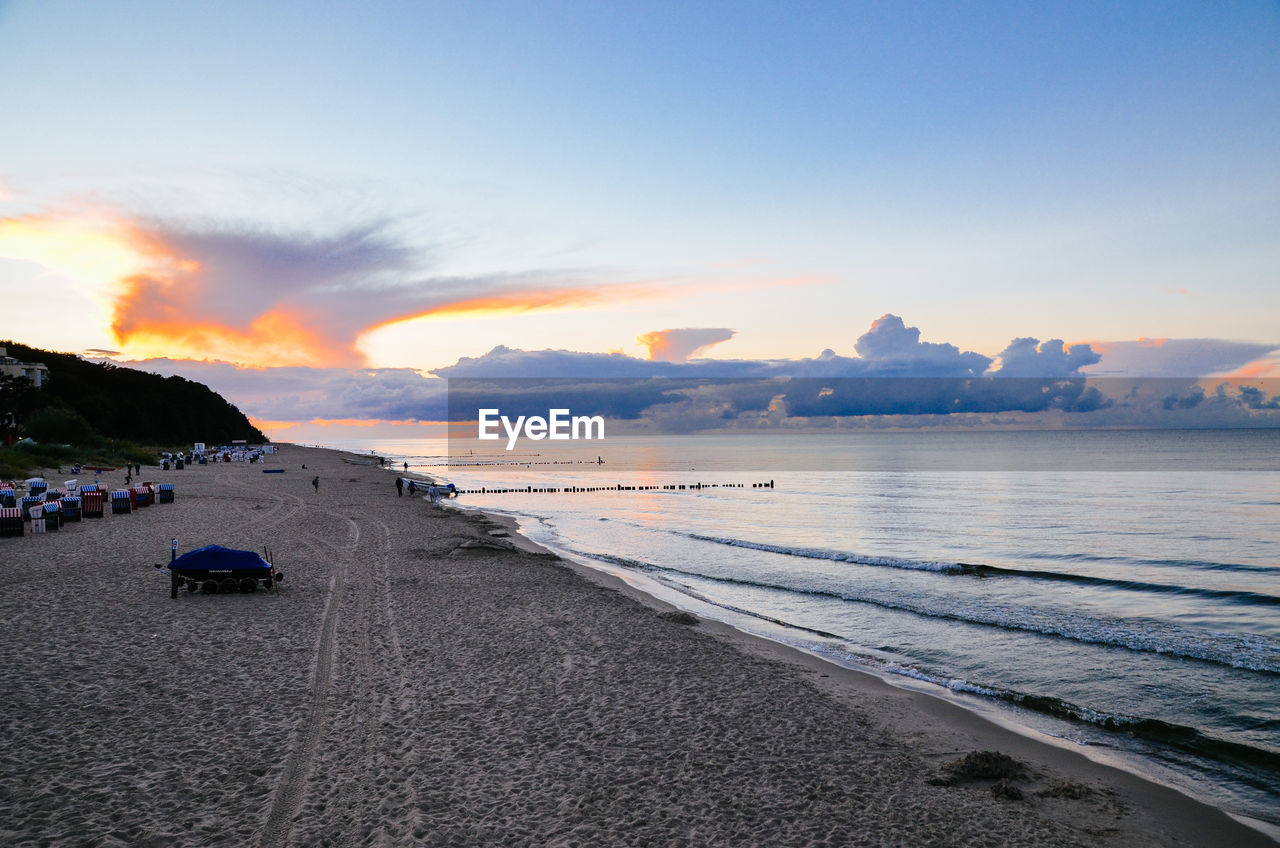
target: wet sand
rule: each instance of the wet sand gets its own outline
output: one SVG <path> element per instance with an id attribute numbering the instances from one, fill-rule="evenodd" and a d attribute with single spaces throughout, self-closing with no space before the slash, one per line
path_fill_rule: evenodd
<path id="1" fill-rule="evenodd" d="M 0 843 L 7 845 L 231 846 L 338 845 L 1116 845 L 1270 845 L 1269 839 L 1178 793 L 1006 731 L 943 701 L 895 687 L 712 622 L 684 624 L 663 617 L 671 608 L 509 538 L 490 536 L 494 522 L 396 495 L 391 473 L 344 462 L 341 453 L 285 446 L 265 467 L 217 464 L 166 472 L 145 468 L 141 479 L 176 483 L 177 501 L 0 544 Z M 167 560 L 172 536 L 183 551 L 207 544 L 272 551 L 286 578 L 278 594 L 169 596 L 168 574 L 152 567 Z M 945 780 L 944 764 L 989 748 L 1013 755 L 1025 771 L 1001 786 L 995 779 Z"/>

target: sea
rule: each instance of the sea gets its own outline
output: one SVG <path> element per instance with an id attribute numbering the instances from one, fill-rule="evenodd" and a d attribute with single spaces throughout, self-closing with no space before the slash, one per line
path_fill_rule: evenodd
<path id="1" fill-rule="evenodd" d="M 625 436 L 555 448 L 525 441 L 509 452 L 486 441 L 484 450 L 435 439 L 340 441 L 326 446 L 387 457 L 395 468 L 453 483 L 463 494 L 450 505 L 512 515 L 529 538 L 561 554 L 608 573 L 692 612 L 951 700 L 1013 728 L 1183 790 L 1280 838 L 1280 430 L 963 431 L 735 432 Z"/>

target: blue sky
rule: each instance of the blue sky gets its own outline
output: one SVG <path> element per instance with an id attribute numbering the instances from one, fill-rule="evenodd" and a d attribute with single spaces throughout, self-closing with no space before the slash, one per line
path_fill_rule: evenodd
<path id="1" fill-rule="evenodd" d="M 263 338 L 318 328 L 293 365 L 438 368 L 499 345 L 647 355 L 635 337 L 667 328 L 733 328 L 733 337 L 702 352 L 716 358 L 801 358 L 850 349 L 875 318 L 894 312 L 929 339 L 994 357 L 1015 337 L 1122 343 L 1144 337 L 1280 344 L 1280 5 L 1269 3 L 146 3 L 0 2 L 0 292 L 50 288 L 44 309 L 16 305 L 0 323 L 0 335 L 58 349 L 108 348 L 133 357 L 213 358 L 260 365 L 290 356 Z M 157 317 L 213 313 L 231 330 L 187 337 Z M 336 271 L 332 247 L 355 232 L 375 247 Z M 279 257 L 303 257 L 314 279 L 278 281 Z M 123 256 L 67 261 L 85 241 L 112 243 Z M 244 304 L 240 319 L 212 308 L 219 296 Z M 343 354 L 325 362 L 313 350 L 325 344 Z M 144 273 L 153 285 L 121 284 Z"/>

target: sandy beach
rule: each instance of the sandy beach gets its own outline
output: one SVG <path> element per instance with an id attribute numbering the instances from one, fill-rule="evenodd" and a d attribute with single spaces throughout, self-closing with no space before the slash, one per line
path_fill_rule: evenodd
<path id="1" fill-rule="evenodd" d="M 666 606 L 494 531 L 494 521 L 396 495 L 391 473 L 345 462 L 339 452 L 286 446 L 264 466 L 216 464 L 168 472 L 146 467 L 140 479 L 176 483 L 176 502 L 0 542 L 0 843 L 7 845 L 207 846 L 414 845 L 755 845 L 766 846 L 871 845 L 1272 845 L 1268 838 L 1178 793 L 998 727 L 953 705 L 708 622 L 681 623 Z M 168 559 L 171 537 L 183 552 L 207 544 L 271 551 L 286 577 L 278 594 L 169 596 L 168 574 L 152 566 Z M 1014 758 L 1009 778 L 970 777 L 954 764 L 979 751 L 999 751 Z"/>

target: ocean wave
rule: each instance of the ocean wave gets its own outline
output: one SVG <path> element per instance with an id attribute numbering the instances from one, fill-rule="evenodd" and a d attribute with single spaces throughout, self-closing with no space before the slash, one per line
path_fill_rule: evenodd
<path id="1" fill-rule="evenodd" d="M 724 545 L 811 559 L 819 559 L 910 570 L 961 573 L 965 565 L 955 562 L 916 560 L 888 557 L 879 557 L 841 551 L 797 546 L 782 546 L 727 537 L 721 537 L 681 531 L 668 531 L 689 538 Z"/>
<path id="2" fill-rule="evenodd" d="M 912 666 L 893 661 L 887 662 L 874 662 L 875 666 L 884 671 L 897 675 L 933 684 L 957 692 L 962 692 L 990 697 L 1002 697 L 1004 693 L 1000 690 L 975 684 L 961 678 L 954 678 L 926 672 Z"/>
<path id="3" fill-rule="evenodd" d="M 1196 728 L 1155 718 L 1093 709 L 1060 698 L 991 686 L 925 670 L 910 664 L 859 653 L 849 654 L 851 659 L 885 673 L 917 680 L 958 692 L 994 699 L 1058 719 L 1132 737 L 1236 767 L 1236 777 L 1256 788 L 1274 793 L 1280 774 L 1280 752 L 1212 736 Z M 790 591 L 794 589 L 732 578 L 723 578 L 697 574 L 616 555 L 573 551 L 577 554 L 640 570 Z M 706 603 L 802 632 L 843 641 L 843 637 L 718 601 L 690 588 L 681 586 L 688 594 Z M 1207 658 L 1182 654 L 1166 648 L 1155 652 L 1198 659 Z M 819 591 L 804 593 L 841 596 Z M 876 604 L 896 609 L 903 608 L 890 604 Z M 829 648 L 822 646 L 817 652 L 828 653 Z M 1102 645 L 1115 646 L 1115 642 L 1101 641 Z M 1280 673 L 1280 669 L 1271 668 L 1272 673 Z"/>
<path id="4" fill-rule="evenodd" d="M 1114 589 L 1201 597 L 1235 603 L 1266 605 L 1280 605 L 1280 596 L 1243 590 L 1226 590 L 1100 577 L 1061 572 L 1020 569 L 991 565 L 961 563 L 960 573 L 980 577 L 1016 577 L 1095 586 Z"/>
<path id="5" fill-rule="evenodd" d="M 1280 675 L 1280 642 L 1262 636 L 1216 632 L 1190 631 L 1171 623 L 1142 618 L 1124 619 L 1085 615 L 1076 610 L 1064 611 L 987 603 L 968 604 L 933 595 L 926 604 L 905 596 L 875 595 L 865 592 L 695 572 L 606 553 L 575 550 L 571 553 L 636 570 L 754 588 L 865 604 L 936 619 L 1070 640 L 1074 642 L 1202 661 L 1249 671 Z"/>
<path id="6" fill-rule="evenodd" d="M 1029 551 L 1020 554 L 1023 558 L 1071 562 L 1075 561 L 1107 563 L 1117 563 L 1128 565 L 1181 568 L 1218 572 L 1222 571 L 1257 574 L 1268 574 L 1280 576 L 1280 568 L 1272 566 L 1187 559 L 1157 559 L 1123 556 L 1078 553 L 1040 552 Z"/>
<path id="7" fill-rule="evenodd" d="M 933 684 L 947 689 L 996 699 L 1055 718 L 1127 735 L 1217 761 L 1244 768 L 1238 776 L 1256 787 L 1274 792 L 1280 773 L 1280 752 L 1260 747 L 1214 737 L 1196 728 L 1155 718 L 1101 711 L 1078 705 L 1059 698 L 985 686 L 962 679 L 931 673 L 903 663 L 859 656 L 857 660 L 881 671 Z"/>
<path id="8" fill-rule="evenodd" d="M 927 561 L 888 557 L 877 557 L 842 551 L 803 547 L 775 545 L 733 538 L 675 531 L 669 531 L 692 539 L 790 556 L 890 568 L 986 578 L 1011 577 L 1095 586 L 1110 589 L 1200 597 L 1232 603 L 1263 605 L 1280 605 L 1280 596 L 1242 590 L 1224 590 L 1083 575 L 1072 573 L 959 562 Z"/>
<path id="9" fill-rule="evenodd" d="M 1091 725 L 1109 731 L 1129 734 L 1137 738 L 1240 767 L 1245 767 L 1246 771 L 1238 775 L 1257 787 L 1274 792 L 1277 780 L 1280 776 L 1280 752 L 1210 736 L 1195 728 L 1154 718 L 1095 711 L 1054 697 L 1008 692 L 1000 694 L 1001 698 L 1024 708 L 1059 718 Z M 1249 770 L 1265 773 L 1249 780 Z"/>

